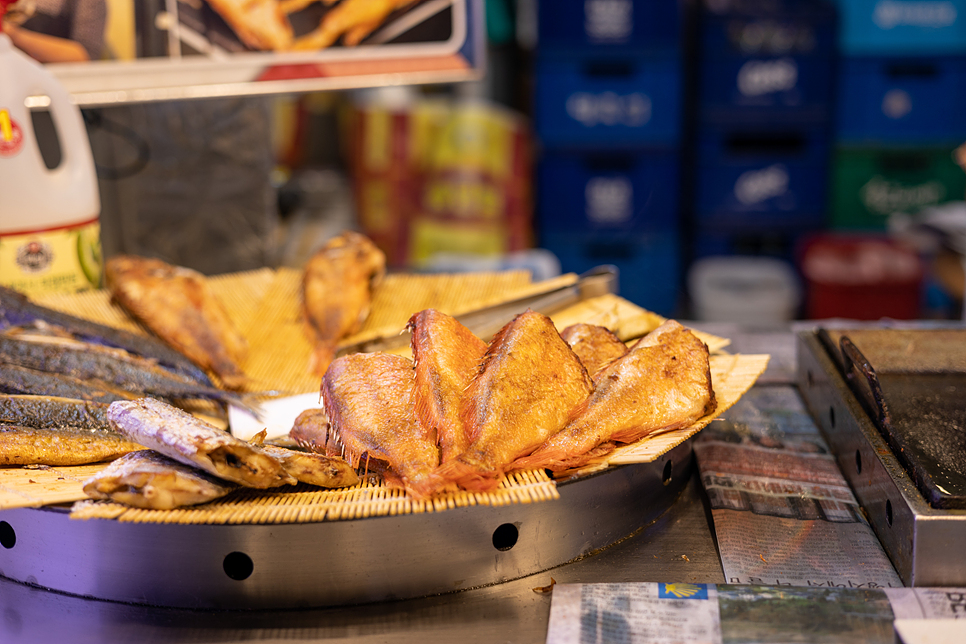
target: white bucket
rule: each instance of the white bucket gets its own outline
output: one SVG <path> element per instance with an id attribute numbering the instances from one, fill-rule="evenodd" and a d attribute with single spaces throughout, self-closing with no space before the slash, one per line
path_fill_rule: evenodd
<path id="1" fill-rule="evenodd" d="M 776 258 L 745 256 L 721 256 L 700 259 L 693 264 L 688 275 L 688 286 L 696 318 L 703 321 L 728 322 L 757 326 L 775 325 L 795 318 L 801 295 L 797 276 L 789 264 Z"/>

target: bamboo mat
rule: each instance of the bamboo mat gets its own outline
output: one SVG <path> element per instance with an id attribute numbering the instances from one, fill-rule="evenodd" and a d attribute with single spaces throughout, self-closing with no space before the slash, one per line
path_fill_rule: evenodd
<path id="1" fill-rule="evenodd" d="M 282 522 L 332 520 L 404 513 L 438 511 L 454 507 L 540 501 L 557 498 L 556 486 L 542 471 L 519 473 L 508 478 L 498 491 L 485 494 L 462 492 L 423 502 L 415 502 L 402 492 L 371 481 L 343 490 L 321 490 L 307 486 L 275 491 L 239 490 L 220 500 L 197 507 L 171 511 L 145 511 L 110 503 L 84 501 L 83 482 L 104 464 L 69 467 L 45 468 L 0 468 L 0 509 L 80 501 L 71 515 L 80 518 L 114 518 L 127 521 L 206 523 Z M 222 300 L 234 322 L 249 341 L 250 351 L 243 368 L 252 379 L 248 392 L 273 390 L 286 394 L 318 391 L 319 380 L 306 370 L 312 348 L 305 334 L 299 295 L 301 271 L 282 268 L 210 277 L 212 288 Z M 575 283 L 576 275 L 564 275 L 552 281 L 533 283 L 527 270 L 449 275 L 388 274 L 374 293 L 372 310 L 360 332 L 345 340 L 346 344 L 399 334 L 412 314 L 429 306 L 453 315 Z M 736 402 L 764 370 L 769 356 L 734 356 L 720 353 L 729 340 L 696 332 L 712 351 L 712 379 L 719 405 L 715 413 L 686 429 L 651 436 L 612 453 L 606 462 L 593 467 L 652 461 L 689 438 Z M 666 319 L 614 295 L 606 295 L 574 305 L 551 316 L 558 329 L 579 321 L 610 327 L 622 339 L 629 342 L 655 328 Z M 106 290 L 37 298 L 38 303 L 120 328 L 142 332 L 146 331 L 111 300 Z"/>

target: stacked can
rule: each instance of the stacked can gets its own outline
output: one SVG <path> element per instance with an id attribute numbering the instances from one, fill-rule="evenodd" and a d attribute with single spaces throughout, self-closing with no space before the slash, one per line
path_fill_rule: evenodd
<path id="1" fill-rule="evenodd" d="M 953 200 L 961 200 L 966 192 L 966 177 L 955 163 L 951 152 L 966 140 L 966 0 L 838 0 L 841 24 L 839 44 L 842 53 L 837 106 L 837 142 L 833 166 L 831 224 L 838 230 L 885 230 L 890 217 L 898 212 L 913 215 L 925 207 Z"/>
<path id="2" fill-rule="evenodd" d="M 738 254 L 772 255 L 792 261 L 797 239 L 825 226 L 834 103 L 837 17 L 835 6 L 823 0 L 702 0 L 697 17 L 696 109 L 694 117 L 693 176 L 688 209 L 692 233 L 692 257 Z"/>
<path id="3" fill-rule="evenodd" d="M 539 3 L 538 38 L 535 66 L 534 126 L 541 148 L 537 174 L 537 232 L 540 245 L 556 254 L 564 271 L 579 273 L 601 264 L 614 264 L 620 272 L 620 295 L 650 310 L 666 315 L 674 314 L 681 286 L 679 229 L 680 167 L 682 115 L 682 64 L 681 47 L 682 3 L 673 0 L 543 0 Z"/>

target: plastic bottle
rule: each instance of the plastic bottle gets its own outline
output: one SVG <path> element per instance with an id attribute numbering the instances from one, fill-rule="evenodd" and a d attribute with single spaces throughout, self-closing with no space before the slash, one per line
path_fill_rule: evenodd
<path id="1" fill-rule="evenodd" d="M 71 101 L 68 93 L 49 71 L 14 47 L 8 36 L 0 34 L 0 283 L 28 294 L 76 291 L 99 286 L 103 267 L 100 243 L 100 202 L 95 169 L 89 141 L 80 111 Z M 53 170 L 46 167 L 35 135 L 28 103 L 43 106 L 46 100 L 59 138 L 62 161 Z"/>

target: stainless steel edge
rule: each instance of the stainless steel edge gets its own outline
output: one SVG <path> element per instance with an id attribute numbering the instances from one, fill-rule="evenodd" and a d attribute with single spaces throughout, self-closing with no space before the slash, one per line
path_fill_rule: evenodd
<path id="1" fill-rule="evenodd" d="M 937 510 L 928 505 L 854 395 L 813 332 L 800 332 L 797 336 L 798 383 L 802 397 L 837 458 L 839 466 L 903 582 L 911 586 L 953 586 L 966 584 L 966 559 L 961 556 L 966 550 L 966 510 Z"/>
<path id="2" fill-rule="evenodd" d="M 341 606 L 429 596 L 506 582 L 565 564 L 615 544 L 656 520 L 678 497 L 690 477 L 693 460 L 690 440 L 652 463 L 623 466 L 559 485 L 560 500 L 499 506 L 474 506 L 430 513 L 303 524 L 267 525 L 192 525 L 131 523 L 112 520 L 72 520 L 64 509 L 19 509 L 0 512 L 0 527 L 8 537 L 0 550 L 0 575 L 13 580 L 79 596 L 157 606 L 185 608 L 291 608 Z"/>

